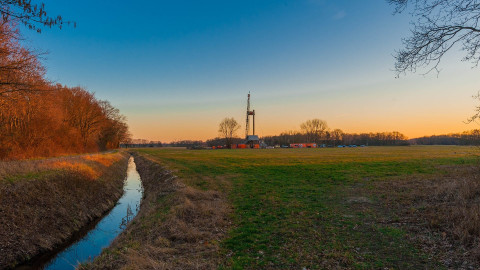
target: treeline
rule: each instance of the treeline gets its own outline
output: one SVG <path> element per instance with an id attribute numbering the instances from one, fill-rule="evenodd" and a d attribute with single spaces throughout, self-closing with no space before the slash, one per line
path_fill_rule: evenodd
<path id="1" fill-rule="evenodd" d="M 127 140 L 129 136 L 128 129 L 124 116 L 107 101 L 98 100 L 93 94 L 80 87 L 72 88 L 49 82 L 45 77 L 45 69 L 40 63 L 35 53 L 21 46 L 19 42 L 20 38 L 19 32 L 4 20 L 0 27 L 0 159 L 25 158 L 87 152 L 117 148 L 120 142 Z"/>
<path id="2" fill-rule="evenodd" d="M 317 139 L 311 140 L 309 135 L 298 131 L 292 131 L 284 132 L 276 136 L 266 136 L 262 138 L 267 145 L 289 145 L 293 143 L 316 143 L 319 145 L 332 146 L 334 147 L 340 145 L 358 145 L 381 146 L 409 145 L 409 142 L 406 136 L 398 132 L 365 133 L 343 133 L 340 129 L 334 132 L 326 130 L 321 137 L 320 135 Z"/>
<path id="3" fill-rule="evenodd" d="M 456 133 L 440 135 L 426 136 L 410 140 L 411 144 L 424 145 L 478 145 L 480 142 L 480 130 L 476 129 L 475 130 L 465 131 L 461 133 Z"/>
<path id="4" fill-rule="evenodd" d="M 326 121 L 318 119 L 313 119 L 305 122 L 300 125 L 301 130 L 284 132 L 276 136 L 267 136 L 262 138 L 267 145 L 289 145 L 293 143 L 315 143 L 318 145 L 332 146 L 334 147 L 338 145 L 369 145 L 373 146 L 402 145 L 408 145 L 409 143 L 406 136 L 398 132 L 364 133 L 359 134 L 353 133 L 345 133 L 340 129 L 330 129 L 328 126 Z"/>
<path id="5" fill-rule="evenodd" d="M 200 140 L 183 140 L 179 141 L 176 141 L 168 143 L 164 143 L 163 146 L 168 147 L 190 147 L 201 146 L 205 146 L 205 142 L 204 142 Z"/>

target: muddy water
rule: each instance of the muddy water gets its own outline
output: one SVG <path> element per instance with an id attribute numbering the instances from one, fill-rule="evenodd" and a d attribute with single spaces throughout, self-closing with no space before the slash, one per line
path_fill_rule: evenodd
<path id="1" fill-rule="evenodd" d="M 43 262 L 33 263 L 32 268 L 36 269 L 40 268 L 47 269 L 74 269 L 78 264 L 92 259 L 100 254 L 103 248 L 108 247 L 113 240 L 126 226 L 129 221 L 137 214 L 143 194 L 143 190 L 140 177 L 137 171 L 133 157 L 130 157 L 127 172 L 127 177 L 124 186 L 124 193 L 112 210 L 105 216 L 89 231 L 71 245 L 53 255 L 51 260 L 47 260 L 43 259 Z"/>

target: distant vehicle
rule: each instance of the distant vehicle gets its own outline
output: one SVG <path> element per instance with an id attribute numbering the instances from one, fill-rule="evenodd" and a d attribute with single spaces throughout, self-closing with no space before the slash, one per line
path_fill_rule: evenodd
<path id="1" fill-rule="evenodd" d="M 364 145 L 360 145 L 360 147 L 367 147 Z"/>
<path id="2" fill-rule="evenodd" d="M 336 146 L 339 148 L 343 148 L 345 146 L 341 145 Z"/>
<path id="3" fill-rule="evenodd" d="M 315 143 L 294 143 L 289 145 L 290 148 L 317 148 L 317 144 Z"/>
<path id="4" fill-rule="evenodd" d="M 282 145 L 281 148 L 291 148 L 287 145 Z"/>

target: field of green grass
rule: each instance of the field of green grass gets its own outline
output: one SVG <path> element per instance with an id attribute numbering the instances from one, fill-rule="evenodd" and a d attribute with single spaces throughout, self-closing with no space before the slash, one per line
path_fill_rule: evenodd
<path id="1" fill-rule="evenodd" d="M 233 208 L 232 216 L 233 224 L 226 239 L 220 243 L 223 262 L 220 268 L 249 269 L 274 268 L 293 269 L 311 269 L 340 267 L 361 269 L 400 268 L 442 268 L 438 258 L 429 254 L 409 237 L 409 232 L 396 225 L 379 222 L 379 216 L 388 213 L 388 209 L 377 209 L 379 198 L 375 195 L 376 183 L 404 177 L 430 177 L 443 175 L 449 167 L 475 164 L 477 148 L 454 146 L 412 146 L 408 147 L 373 147 L 340 149 L 334 148 L 324 149 L 206 150 L 164 149 L 139 149 L 140 153 L 156 161 L 170 169 L 188 185 L 204 190 L 216 190 L 226 193 Z"/>

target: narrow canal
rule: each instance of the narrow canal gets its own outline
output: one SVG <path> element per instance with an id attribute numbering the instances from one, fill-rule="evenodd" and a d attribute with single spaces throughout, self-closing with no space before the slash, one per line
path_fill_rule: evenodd
<path id="1" fill-rule="evenodd" d="M 43 258 L 27 266 L 19 267 L 22 269 L 74 269 L 80 263 L 91 260 L 100 254 L 103 248 L 108 247 L 115 237 L 125 229 L 128 222 L 135 217 L 139 209 L 141 200 L 143 195 L 143 190 L 140 176 L 137 171 L 133 157 L 130 157 L 127 172 L 127 177 L 124 186 L 124 194 L 118 201 L 114 208 L 106 215 L 90 230 L 77 240 L 67 247 L 55 254 L 50 255 L 47 259 Z"/>

